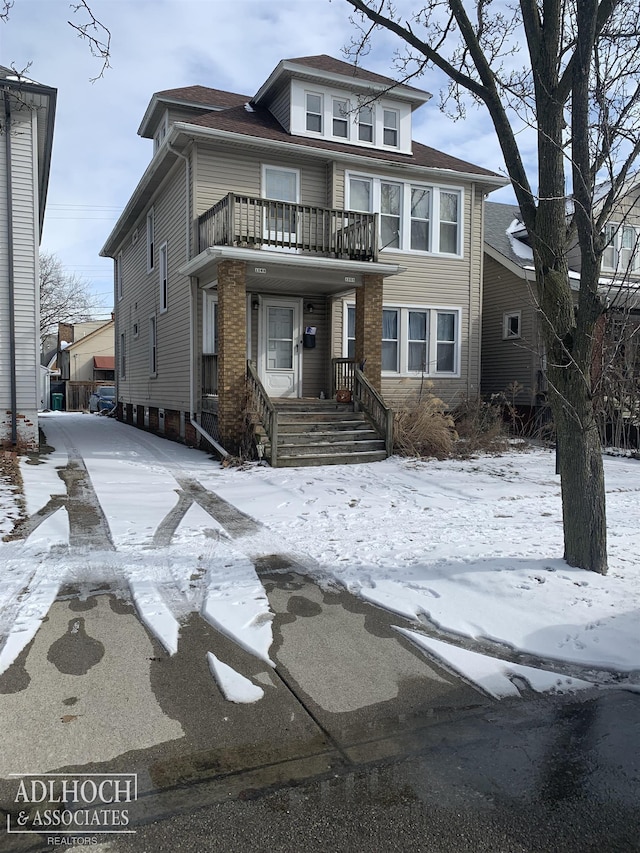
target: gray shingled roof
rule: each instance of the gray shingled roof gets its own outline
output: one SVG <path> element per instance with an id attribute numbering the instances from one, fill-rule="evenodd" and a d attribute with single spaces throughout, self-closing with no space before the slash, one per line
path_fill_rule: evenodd
<path id="1" fill-rule="evenodd" d="M 513 240 L 518 238 L 508 236 L 507 231 L 515 220 L 522 222 L 518 205 L 485 201 L 485 230 L 484 235 L 485 243 L 508 260 L 521 268 L 532 267 L 532 260 L 524 258 L 513 251 Z M 523 251 L 526 251 L 527 244 L 523 243 Z"/>
<path id="2" fill-rule="evenodd" d="M 310 67 L 321 71 L 338 74 L 344 76 L 357 78 L 361 80 L 395 87 L 400 85 L 424 95 L 424 90 L 405 84 L 391 78 L 368 71 L 360 67 L 334 58 L 328 55 L 318 55 L 314 56 L 301 57 L 285 60 L 287 62 Z"/>
<path id="3" fill-rule="evenodd" d="M 225 91 L 199 85 L 163 90 L 155 93 L 155 97 L 192 104 L 195 106 L 215 108 L 217 109 L 228 108 L 244 104 L 250 100 L 250 96 Z"/>

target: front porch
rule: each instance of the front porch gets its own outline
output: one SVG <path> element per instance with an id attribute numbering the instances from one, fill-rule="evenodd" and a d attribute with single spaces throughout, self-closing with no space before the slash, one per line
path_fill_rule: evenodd
<path id="1" fill-rule="evenodd" d="M 203 327 L 209 325 L 208 337 L 203 330 L 202 347 L 193 355 L 199 362 L 201 420 L 210 424 L 212 436 L 231 453 L 236 453 L 243 434 L 248 397 L 270 441 L 277 418 L 267 416 L 283 399 L 332 398 L 338 388 L 347 388 L 357 409 L 374 414 L 372 428 L 379 431 L 387 449 L 385 406 L 380 396 L 382 352 L 382 280 L 401 271 L 397 265 L 377 263 L 376 222 L 373 215 L 302 206 L 230 194 L 199 218 L 200 253 L 179 271 L 191 276 L 195 315 Z M 342 306 L 342 297 L 355 295 L 354 360 L 342 360 L 342 338 L 334 312 Z M 271 462 L 277 462 L 277 441 L 271 441 Z"/>

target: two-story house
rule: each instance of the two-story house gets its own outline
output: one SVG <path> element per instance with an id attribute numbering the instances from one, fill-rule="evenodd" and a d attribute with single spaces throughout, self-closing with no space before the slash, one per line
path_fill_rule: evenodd
<path id="1" fill-rule="evenodd" d="M 517 406 L 534 415 L 547 404 L 546 356 L 542 338 L 532 249 L 517 206 L 485 202 L 485 250 L 482 339 L 482 392 L 484 396 L 506 394 Z M 606 227 L 607 246 L 602 257 L 600 284 L 603 314 L 594 348 L 593 380 L 606 380 L 597 383 L 596 392 L 611 397 L 611 389 L 607 392 L 605 385 L 617 375 L 627 383 L 634 397 L 640 402 L 638 387 L 640 375 L 640 188 L 636 183 L 625 192 Z M 580 254 L 576 243 L 567 252 L 570 282 L 578 299 L 580 265 Z"/>
<path id="2" fill-rule="evenodd" d="M 155 93 L 138 132 L 153 141 L 153 158 L 101 252 L 115 260 L 116 356 L 119 418 L 197 443 L 202 436 L 235 453 L 243 434 L 247 408 L 258 414 L 273 450 L 279 425 L 280 442 L 295 401 L 325 398 L 326 418 L 338 403 L 367 412 L 368 424 L 388 440 L 389 406 L 431 381 L 435 392 L 448 402 L 479 392 L 483 209 L 484 195 L 505 183 L 501 176 L 412 140 L 412 114 L 429 100 L 429 93 L 323 55 L 281 61 L 253 97 L 196 86 Z M 297 462 L 348 461 L 346 451 L 329 458 L 317 447 Z M 358 459 L 380 458 L 372 445 L 362 445 Z M 281 447 L 279 465 L 288 456 Z M 354 414 L 349 432 L 356 433 Z"/>
<path id="3" fill-rule="evenodd" d="M 11 69 L 0 66 L 0 270 L 0 446 L 32 450 L 38 448 L 38 411 L 41 400 L 39 305 L 39 248 L 43 227 L 51 158 L 57 90 L 20 77 Z"/>

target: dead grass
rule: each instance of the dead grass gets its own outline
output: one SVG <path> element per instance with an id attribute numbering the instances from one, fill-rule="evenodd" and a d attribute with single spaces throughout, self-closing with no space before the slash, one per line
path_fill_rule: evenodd
<path id="1" fill-rule="evenodd" d="M 479 453 L 501 453 L 509 448 L 509 439 L 508 428 L 504 420 L 502 406 L 482 401 L 480 398 L 471 398 L 463 401 L 458 405 L 452 414 L 458 436 L 455 448 L 455 455 L 464 458 Z"/>
<path id="2" fill-rule="evenodd" d="M 420 397 L 409 398 L 401 405 L 396 408 L 394 414 L 394 451 L 400 455 L 418 457 L 432 457 L 443 459 L 451 455 L 457 439 L 457 435 L 453 418 L 446 411 L 444 402 L 430 393 Z"/>

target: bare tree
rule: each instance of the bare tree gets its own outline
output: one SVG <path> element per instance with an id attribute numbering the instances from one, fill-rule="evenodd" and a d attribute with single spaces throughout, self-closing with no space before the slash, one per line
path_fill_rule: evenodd
<path id="1" fill-rule="evenodd" d="M 89 283 L 75 274 L 70 274 L 65 271 L 59 258 L 54 253 L 40 253 L 40 336 L 42 345 L 46 336 L 56 329 L 59 322 L 77 323 L 89 320 L 104 309 L 98 299 L 91 293 Z"/>
<path id="2" fill-rule="evenodd" d="M 595 330 L 604 307 L 598 288 L 602 255 L 606 247 L 605 224 L 628 184 L 640 152 L 640 61 L 637 3 L 627 0 L 521 0 L 514 4 L 484 0 L 430 0 L 406 19 L 401 18 L 391 0 L 346 0 L 359 14 L 352 19 L 360 31 L 351 48 L 357 59 L 378 27 L 395 34 L 402 42 L 399 71 L 406 77 L 430 63 L 450 78 L 442 102 L 462 117 L 469 98 L 488 110 L 533 248 L 537 289 L 547 356 L 550 401 L 557 432 L 564 526 L 564 556 L 569 564 L 605 574 L 607 569 L 605 494 L 601 447 L 593 403 L 591 371 Z M 537 192 L 526 171 L 518 129 L 528 124 L 537 134 Z M 576 240 L 582 259 L 577 306 L 569 283 L 567 250 Z"/>

